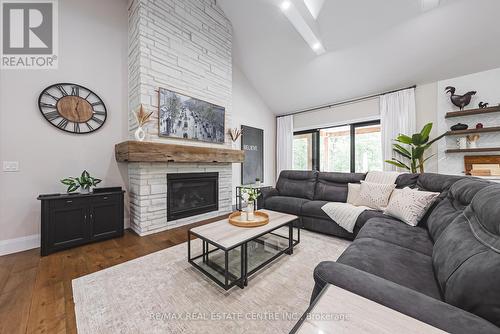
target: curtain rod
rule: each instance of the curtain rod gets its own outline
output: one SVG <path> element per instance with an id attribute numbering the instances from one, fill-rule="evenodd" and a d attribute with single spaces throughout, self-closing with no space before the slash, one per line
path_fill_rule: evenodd
<path id="1" fill-rule="evenodd" d="M 393 93 L 408 89 L 416 88 L 418 86 L 414 85 L 407 87 L 385 92 L 383 93 L 375 94 L 354 99 L 339 102 L 331 104 L 315 107 L 290 113 L 281 115 L 277 115 L 276 118 L 300 114 L 319 110 L 323 109 L 327 109 L 338 106 L 366 100 L 370 99 L 384 95 Z"/>

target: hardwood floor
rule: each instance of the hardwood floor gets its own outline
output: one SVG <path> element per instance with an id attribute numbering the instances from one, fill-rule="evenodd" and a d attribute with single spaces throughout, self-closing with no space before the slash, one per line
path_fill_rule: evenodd
<path id="1" fill-rule="evenodd" d="M 138 236 L 132 232 L 127 230 L 124 237 L 83 246 L 49 255 L 42 258 L 38 249 L 8 255 L 0 257 L 0 334 L 37 333 L 76 333 L 76 325 L 71 281 L 75 278 L 101 270 L 117 264 L 131 260 L 187 241 L 187 229 L 222 219 L 220 217 L 143 237 Z"/>

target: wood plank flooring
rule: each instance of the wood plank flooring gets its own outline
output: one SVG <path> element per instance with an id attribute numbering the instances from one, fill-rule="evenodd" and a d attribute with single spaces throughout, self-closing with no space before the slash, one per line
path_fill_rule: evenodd
<path id="1" fill-rule="evenodd" d="M 132 232 L 127 230 L 124 237 L 83 246 L 41 257 L 39 249 L 36 249 L 0 257 L 0 334 L 41 333 L 55 334 L 64 333 L 77 333 L 71 281 L 75 278 L 101 270 L 187 241 L 187 229 L 219 220 L 224 216 L 208 220 L 147 236 L 141 238 Z"/>

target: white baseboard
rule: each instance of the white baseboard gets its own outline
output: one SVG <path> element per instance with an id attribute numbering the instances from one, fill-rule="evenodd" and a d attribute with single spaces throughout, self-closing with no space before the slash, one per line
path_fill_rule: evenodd
<path id="1" fill-rule="evenodd" d="M 13 239 L 3 240 L 0 241 L 0 256 L 27 250 L 40 247 L 40 235 L 38 234 L 36 235 L 32 235 Z"/>

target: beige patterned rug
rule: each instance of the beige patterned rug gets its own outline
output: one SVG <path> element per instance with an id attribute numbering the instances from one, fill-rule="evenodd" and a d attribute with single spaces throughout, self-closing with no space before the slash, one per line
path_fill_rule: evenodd
<path id="1" fill-rule="evenodd" d="M 226 292 L 187 262 L 187 243 L 182 244 L 73 280 L 73 291 L 78 332 L 82 334 L 111 333 L 220 333 L 228 334 L 239 333 L 288 333 L 308 306 L 313 284 L 313 270 L 317 263 L 324 260 L 336 260 L 348 245 L 349 241 L 305 231 L 301 231 L 301 243 L 297 245 L 292 256 L 283 255 L 249 279 L 248 285 L 244 290 L 236 286 Z"/>

